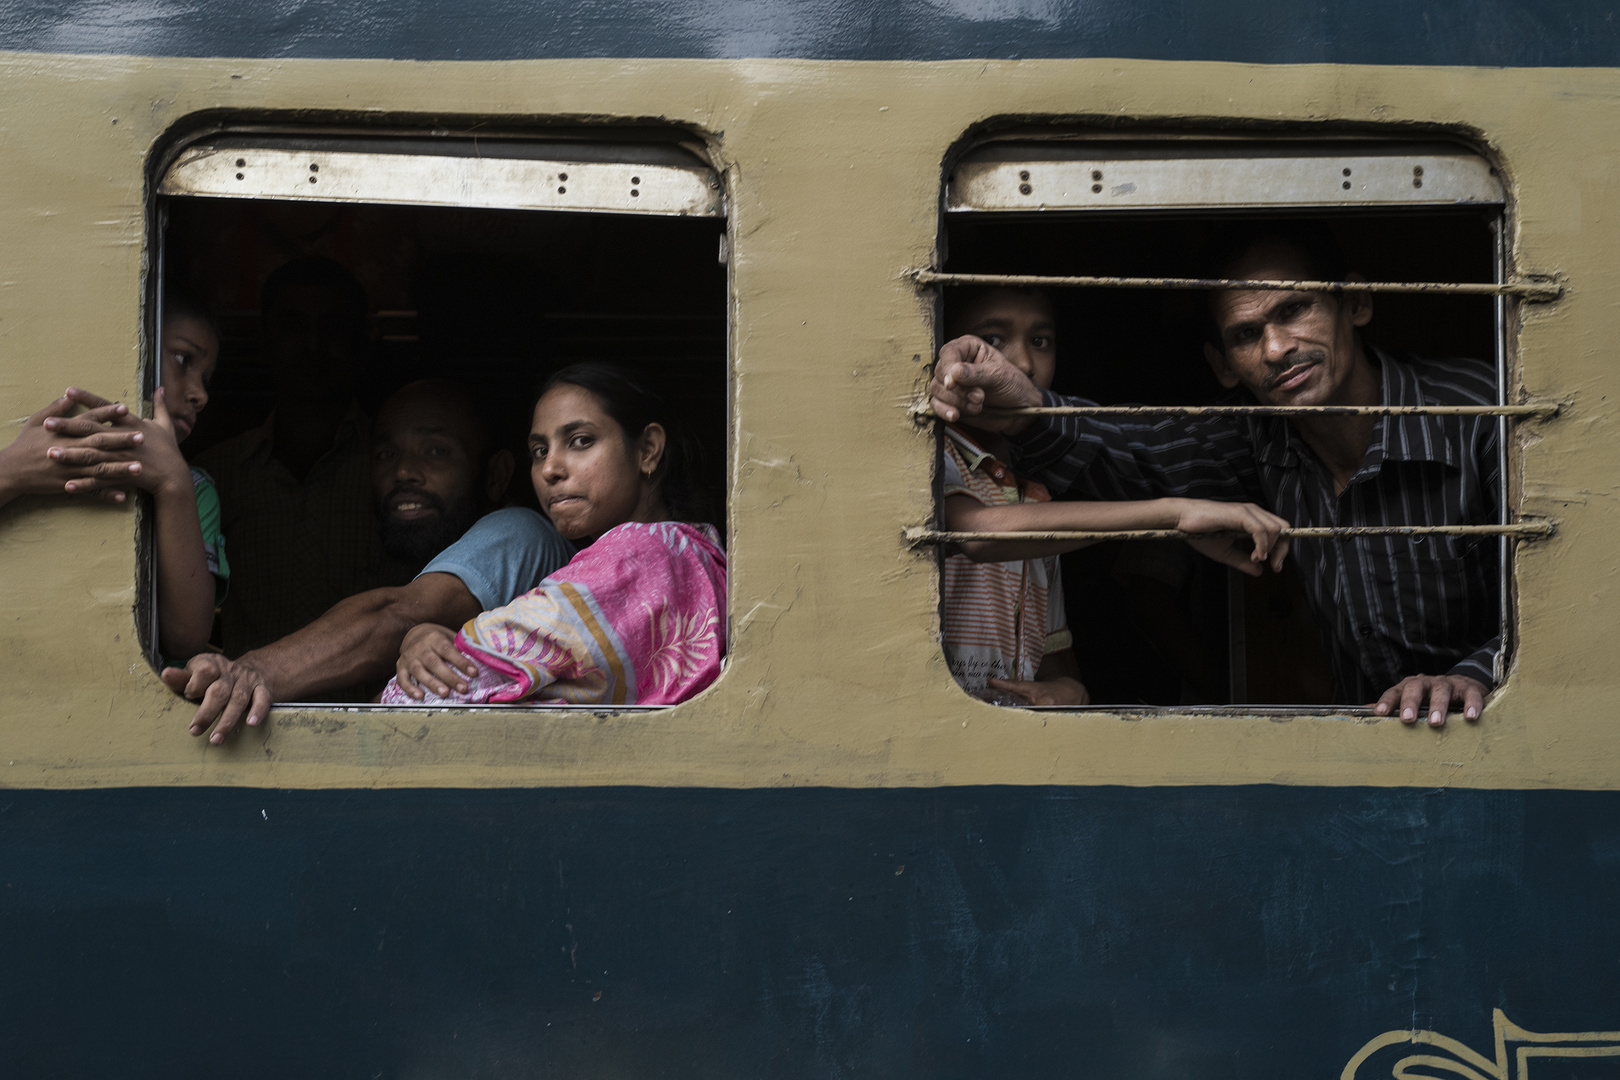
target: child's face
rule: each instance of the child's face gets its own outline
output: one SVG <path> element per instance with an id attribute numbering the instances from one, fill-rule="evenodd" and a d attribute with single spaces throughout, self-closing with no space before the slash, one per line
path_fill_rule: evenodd
<path id="1" fill-rule="evenodd" d="M 218 360 L 218 338 L 206 322 L 193 316 L 170 316 L 164 321 L 161 343 L 161 384 L 164 389 L 165 405 L 173 422 L 176 441 L 183 441 L 193 430 L 198 415 L 209 400 L 208 387 Z"/>
<path id="2" fill-rule="evenodd" d="M 529 441 L 532 483 L 543 511 L 563 536 L 571 540 L 594 537 L 634 518 L 641 501 L 645 473 L 658 463 L 655 455 L 649 462 L 644 448 L 631 439 L 587 389 L 563 383 L 546 392 L 536 405 Z"/>
<path id="3" fill-rule="evenodd" d="M 956 334 L 970 334 L 982 338 L 999 351 L 1042 389 L 1050 388 L 1054 379 L 1056 358 L 1054 314 L 1050 303 L 1045 297 L 1010 289 L 994 289 L 972 299 L 951 321 Z"/>

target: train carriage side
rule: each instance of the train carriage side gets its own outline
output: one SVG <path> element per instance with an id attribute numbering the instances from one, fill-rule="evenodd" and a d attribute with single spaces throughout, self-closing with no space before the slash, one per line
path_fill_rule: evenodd
<path id="1" fill-rule="evenodd" d="M 1600 4 L 1488 4 L 1463 16 L 1380 3 L 1332 13 L 1285 6 L 1261 23 L 1199 0 L 1150 16 L 1138 7 L 907 2 L 867 15 L 834 4 L 719 6 L 669 0 L 613 13 L 519 0 L 483 9 L 425 2 L 284 15 L 256 2 L 210 14 L 159 1 L 135 15 L 89 5 L 0 4 L 0 399 L 20 419 L 72 382 L 131 401 L 149 397 L 163 284 L 181 271 L 224 307 L 219 423 L 248 423 L 264 399 L 252 346 L 261 276 L 288 253 L 324 253 L 353 268 L 371 290 L 377 378 L 455 357 L 520 399 L 545 364 L 620 349 L 659 366 L 707 443 L 730 565 L 727 667 L 708 691 L 673 708 L 412 708 L 294 701 L 220 747 L 197 740 L 152 666 L 149 524 L 144 507 L 25 497 L 0 509 L 0 623 L 10 685 L 0 715 L 1 1047 L 15 1075 L 163 1074 L 314 1075 L 1090 1075 L 1607 1076 L 1620 1069 L 1620 735 L 1612 722 L 1616 420 L 1614 238 L 1620 31 Z M 1334 231 L 1375 282 L 1450 281 L 1473 290 L 1379 294 L 1381 324 L 1435 351 L 1449 341 L 1496 364 L 1505 493 L 1486 542 L 1501 551 L 1502 679 L 1479 722 L 1410 727 L 1323 699 L 1289 598 L 1206 573 L 1192 590 L 1211 686 L 1160 685 L 1108 553 L 1065 563 L 1082 671 L 1090 658 L 1098 703 L 1082 709 L 1003 708 L 966 695 L 940 653 L 939 430 L 917 410 L 957 287 L 971 275 L 1038 276 L 1054 291 L 1076 392 L 1175 409 L 1209 400 L 1196 372 L 1198 296 L 1165 286 L 1197 275 L 1186 254 L 1225 220 L 1308 220 Z"/>

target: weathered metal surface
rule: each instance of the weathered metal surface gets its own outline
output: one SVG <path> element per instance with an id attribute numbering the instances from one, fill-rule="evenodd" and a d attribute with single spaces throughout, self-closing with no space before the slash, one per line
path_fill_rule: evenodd
<path id="1" fill-rule="evenodd" d="M 906 274 L 920 286 L 955 285 L 1190 290 L 1259 290 L 1270 291 L 1398 293 L 1512 297 L 1532 302 L 1550 302 L 1564 296 L 1564 285 L 1555 281 L 1522 281 L 1490 283 L 1275 280 L 1164 277 L 1023 275 L 1005 274 L 948 273 L 924 269 L 912 269 Z"/>
<path id="2" fill-rule="evenodd" d="M 478 157 L 237 147 L 219 148 L 203 145 L 184 150 L 159 183 L 158 194 L 334 202 L 369 202 L 457 207 L 611 212 L 720 217 L 724 214 L 718 178 L 708 169 L 665 165 Z"/>
<path id="3" fill-rule="evenodd" d="M 1253 153 L 1251 141 L 1234 141 L 1222 144 L 1176 144 L 1135 152 L 1103 142 L 991 145 L 956 164 L 947 187 L 946 208 L 949 212 L 1016 212 L 1074 210 L 1159 210 L 1193 208 L 1405 207 L 1502 204 L 1505 193 L 1495 169 L 1480 156 L 1455 147 L 1389 145 L 1370 152 L 1360 144 L 1271 148 L 1270 153 Z"/>

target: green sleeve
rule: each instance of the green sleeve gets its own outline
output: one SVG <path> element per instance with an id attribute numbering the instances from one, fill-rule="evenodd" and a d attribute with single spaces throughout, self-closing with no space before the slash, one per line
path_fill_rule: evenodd
<path id="1" fill-rule="evenodd" d="M 221 506 L 216 486 L 207 472 L 197 468 L 191 468 L 198 515 L 209 570 L 217 579 L 216 604 L 223 599 L 230 574 L 229 564 L 226 556 L 225 539 L 220 530 L 221 518 Z"/>

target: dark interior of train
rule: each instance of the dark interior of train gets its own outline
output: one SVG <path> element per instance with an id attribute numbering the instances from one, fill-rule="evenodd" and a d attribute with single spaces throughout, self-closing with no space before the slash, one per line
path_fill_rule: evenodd
<path id="1" fill-rule="evenodd" d="M 295 257 L 312 254 L 334 258 L 365 286 L 372 315 L 361 403 L 370 412 L 395 389 L 414 379 L 443 375 L 466 383 L 501 412 L 506 435 L 522 461 L 532 394 L 550 371 L 578 360 L 606 358 L 629 362 L 655 374 L 677 410 L 688 419 L 714 524 L 723 526 L 726 437 L 726 271 L 719 258 L 724 222 L 720 219 L 209 198 L 172 198 L 165 200 L 164 279 L 211 307 L 221 327 L 221 353 L 209 403 L 185 449 L 189 457 L 264 421 L 274 402 L 270 376 L 258 353 L 261 286 L 272 271 Z M 534 506 L 527 470 L 519 469 L 510 488 L 512 502 Z"/>
<path id="2" fill-rule="evenodd" d="M 1244 578 L 1174 542 L 1104 542 L 1062 557 L 1063 581 L 1076 656 L 1094 705 L 1326 704 L 1330 700 L 1327 668 L 1312 618 L 1292 570 L 1258 579 Z M 1223 394 L 1201 354 L 1208 320 L 1204 293 L 1067 287 L 1052 292 L 1057 324 L 1056 390 L 1108 404 L 1196 405 L 1214 403 Z M 1092 276 L 1201 276 L 1196 258 L 1213 231 L 1235 215 L 1197 214 L 950 214 L 945 222 L 947 272 Z M 1367 281 L 1494 281 L 1495 247 L 1491 211 L 1461 209 L 1373 213 L 1341 212 L 1314 218 L 1332 228 L 1351 266 Z M 1423 355 L 1495 357 L 1496 337 L 1493 301 L 1482 297 L 1379 294 L 1365 339 L 1377 345 Z M 951 290 L 943 298 L 948 322 Z"/>
<path id="3" fill-rule="evenodd" d="M 617 358 L 653 371 L 690 424 L 716 524 L 723 525 L 726 442 L 726 272 L 718 257 L 725 223 L 715 219 L 175 197 L 165 202 L 164 278 L 212 308 L 221 328 L 221 355 L 208 407 L 186 446 L 188 457 L 264 421 L 273 403 L 270 377 L 258 354 L 260 288 L 271 270 L 301 254 L 325 254 L 349 268 L 366 288 L 372 313 L 363 405 L 371 411 L 393 390 L 414 379 L 443 374 L 466 382 L 500 405 L 512 447 L 521 452 L 532 393 L 550 370 L 584 358 Z M 1094 703 L 1117 705 L 1325 704 L 1328 700 L 1327 671 L 1310 615 L 1293 573 L 1242 580 L 1180 545 L 1109 542 L 1063 556 L 1064 586 L 1077 657 Z M 1106 403 L 1197 404 L 1216 401 L 1221 391 L 1201 356 L 1207 314 L 1202 294 L 1159 290 L 1061 289 L 1053 293 L 1058 325 L 1057 390 Z M 1196 276 L 1195 255 L 1218 220 L 1214 215 L 960 215 L 946 220 L 948 271 L 1072 275 Z M 1362 276 L 1386 280 L 1485 281 L 1493 278 L 1495 242 L 1486 212 L 1461 210 L 1324 216 Z M 1369 341 L 1422 354 L 1491 356 L 1496 348 L 1492 302 L 1484 297 L 1378 296 Z M 517 504 L 534 505 L 526 471 L 517 472 L 508 497 Z"/>

